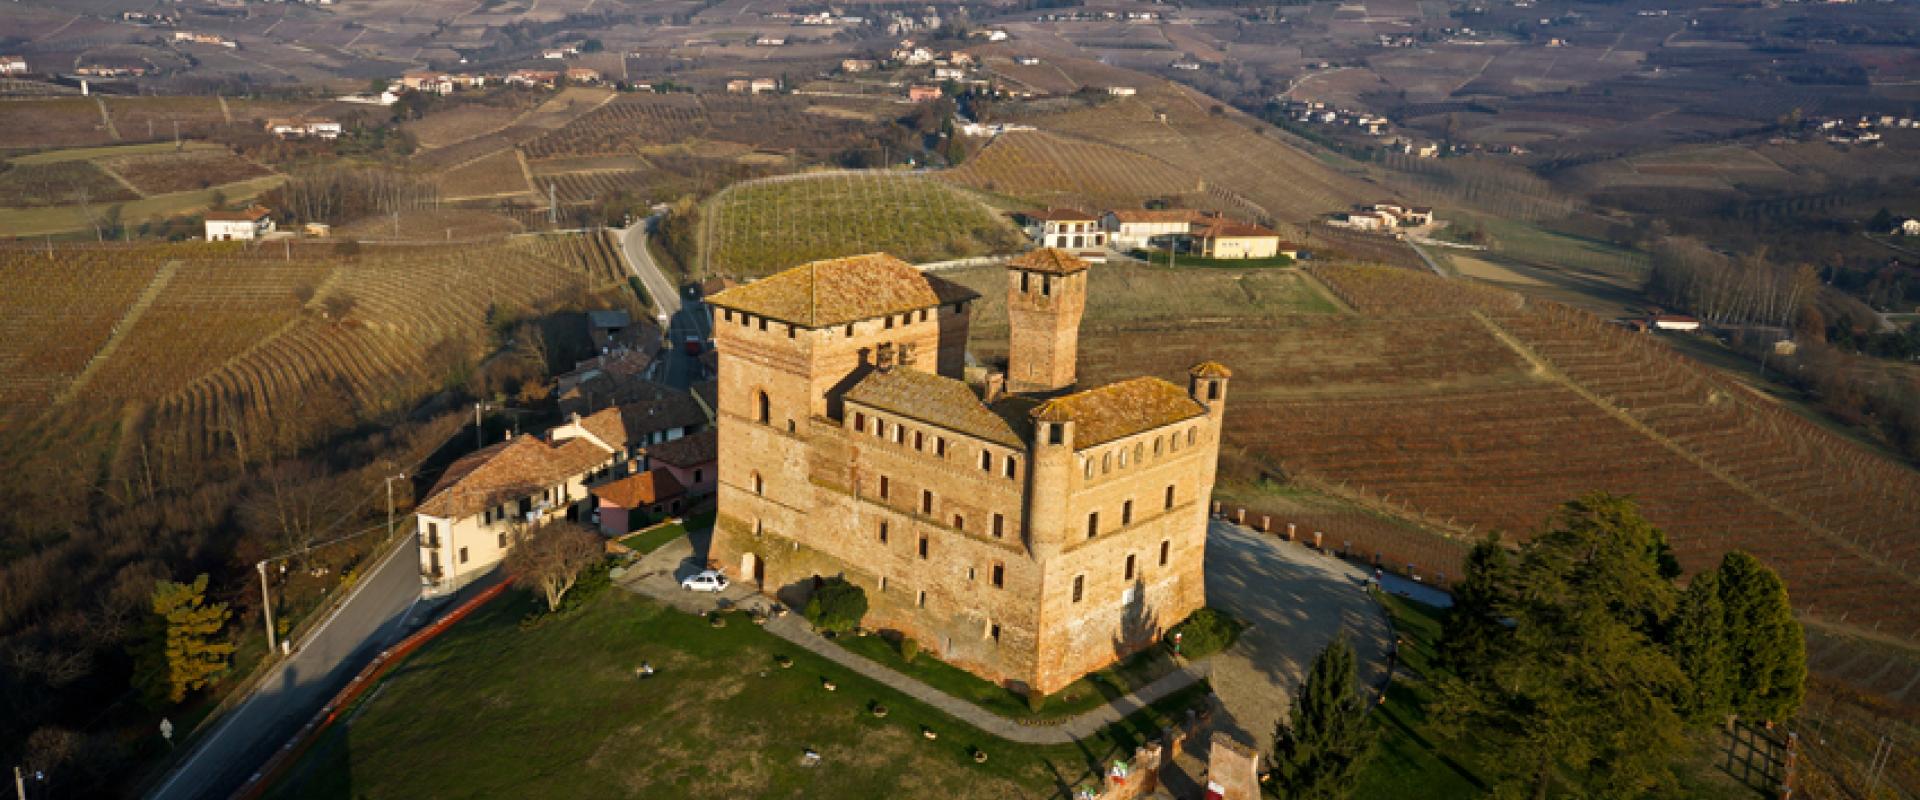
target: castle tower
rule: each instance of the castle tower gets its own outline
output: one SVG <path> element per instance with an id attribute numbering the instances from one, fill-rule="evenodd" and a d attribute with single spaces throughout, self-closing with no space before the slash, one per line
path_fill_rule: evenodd
<path id="1" fill-rule="evenodd" d="M 1011 332 L 1007 388 L 1013 392 L 1047 393 L 1069 388 L 1076 382 L 1077 336 L 1085 305 L 1089 264 L 1063 250 L 1044 248 L 1026 253 L 1008 262 L 1008 313 Z"/>

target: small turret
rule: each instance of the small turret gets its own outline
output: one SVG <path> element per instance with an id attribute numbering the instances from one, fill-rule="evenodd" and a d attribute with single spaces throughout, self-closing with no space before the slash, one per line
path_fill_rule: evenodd
<path id="1" fill-rule="evenodd" d="M 1222 411 L 1226 397 L 1227 385 L 1232 375 L 1231 370 L 1218 362 L 1208 361 L 1194 365 L 1189 371 L 1190 378 L 1189 393 L 1192 398 L 1207 408 L 1209 416 L 1218 417 Z"/>
<path id="2" fill-rule="evenodd" d="M 1044 247 L 1008 261 L 1008 309 L 1010 329 L 1008 388 L 1015 392 L 1052 392 L 1071 387 L 1077 379 L 1076 368 L 1078 331 L 1085 305 L 1089 264 L 1065 251 Z"/>
<path id="3" fill-rule="evenodd" d="M 1036 559 L 1044 559 L 1058 553 L 1065 541 L 1068 500 L 1071 494 L 1075 463 L 1075 440 L 1076 426 L 1065 404 L 1056 400 L 1043 403 L 1032 409 L 1033 437 L 1025 513 L 1029 549 Z"/>

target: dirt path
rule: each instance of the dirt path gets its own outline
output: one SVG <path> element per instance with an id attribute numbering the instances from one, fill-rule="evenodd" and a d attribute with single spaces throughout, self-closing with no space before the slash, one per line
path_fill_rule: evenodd
<path id="1" fill-rule="evenodd" d="M 130 182 L 121 174 L 108 165 L 104 160 L 93 162 L 94 167 L 104 174 L 113 179 L 138 197 L 145 198 L 149 195 Z"/>
<path id="2" fill-rule="evenodd" d="M 234 121 L 233 116 L 227 100 L 223 95 L 215 95 L 218 101 L 223 115 L 224 123 L 231 125 Z"/>
<path id="3" fill-rule="evenodd" d="M 100 112 L 104 127 L 114 141 L 122 141 L 121 135 L 118 131 L 112 119 L 110 112 L 105 103 L 103 98 L 95 95 L 94 100 Z"/>

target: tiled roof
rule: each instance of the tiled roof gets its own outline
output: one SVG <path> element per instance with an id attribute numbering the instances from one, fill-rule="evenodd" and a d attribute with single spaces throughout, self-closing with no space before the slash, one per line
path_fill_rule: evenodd
<path id="1" fill-rule="evenodd" d="M 1049 208 L 1038 212 L 1027 212 L 1023 215 L 1031 219 L 1041 221 L 1096 221 L 1098 216 L 1077 209 L 1063 208 Z"/>
<path id="2" fill-rule="evenodd" d="M 1270 229 L 1257 225 L 1227 221 L 1217 221 L 1196 232 L 1195 235 L 1208 239 L 1223 237 L 1278 237 L 1278 233 Z"/>
<path id="3" fill-rule="evenodd" d="M 1203 223 L 1211 219 L 1206 212 L 1190 209 L 1149 209 L 1147 210 L 1117 210 L 1110 212 L 1120 223 Z"/>
<path id="4" fill-rule="evenodd" d="M 1040 248 L 1023 254 L 1008 261 L 1008 267 L 1034 272 L 1065 275 L 1089 270 L 1090 264 L 1069 252 L 1055 248 Z"/>
<path id="5" fill-rule="evenodd" d="M 691 385 L 688 390 L 702 406 L 710 418 L 714 417 L 718 404 L 719 385 L 717 380 L 711 380 Z"/>
<path id="6" fill-rule="evenodd" d="M 621 405 L 603 410 L 580 419 L 581 426 L 608 445 L 618 448 L 646 440 L 650 434 L 661 431 L 704 424 L 709 419 L 705 410 L 689 393 L 669 390 L 657 399 Z"/>
<path id="7" fill-rule="evenodd" d="M 1075 423 L 1074 444 L 1075 448 L 1087 448 L 1202 415 L 1205 410 L 1180 387 L 1159 378 L 1138 377 L 1048 400 L 1031 411 L 1032 419 L 1049 422 L 1070 421 Z"/>
<path id="8" fill-rule="evenodd" d="M 685 488 L 666 470 L 657 468 L 645 472 L 637 473 L 595 488 L 592 493 L 605 503 L 628 509 L 651 505 L 684 494 Z"/>
<path id="9" fill-rule="evenodd" d="M 692 467 L 717 461 L 718 451 L 717 429 L 710 429 L 648 447 L 645 451 L 651 460 L 680 467 Z"/>
<path id="10" fill-rule="evenodd" d="M 605 462 L 610 454 L 584 439 L 572 439 L 556 447 L 528 434 L 511 441 L 481 450 L 456 462 L 417 510 L 423 515 L 446 518 L 461 518 L 471 516 L 487 508 L 540 493 L 545 488 L 586 472 Z"/>
<path id="11" fill-rule="evenodd" d="M 203 218 L 210 221 L 242 221 L 255 222 L 270 215 L 270 210 L 262 206 L 255 205 L 240 211 L 208 211 Z"/>
<path id="12" fill-rule="evenodd" d="M 871 373 L 847 391 L 845 400 L 1011 447 L 1024 447 L 1024 441 L 1009 422 L 984 404 L 964 382 L 910 368 L 898 368 Z"/>
<path id="13" fill-rule="evenodd" d="M 977 298 L 978 294 L 967 288 L 924 273 L 897 258 L 880 252 L 856 256 L 811 262 L 745 285 L 728 289 L 707 298 L 706 303 L 813 328 L 821 328 Z"/>
<path id="14" fill-rule="evenodd" d="M 1206 378 L 1230 378 L 1232 374 L 1231 370 L 1224 365 L 1214 361 L 1206 361 L 1195 365 L 1189 370 L 1189 374 L 1195 377 Z"/>

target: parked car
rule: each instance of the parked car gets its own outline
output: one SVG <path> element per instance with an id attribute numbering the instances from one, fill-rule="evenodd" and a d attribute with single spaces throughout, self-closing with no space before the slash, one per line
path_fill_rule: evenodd
<path id="1" fill-rule="evenodd" d="M 689 356 L 699 356 L 703 349 L 702 339 L 697 335 L 690 335 L 685 338 L 684 343 L 685 350 Z"/>
<path id="2" fill-rule="evenodd" d="M 681 583 L 684 590 L 691 591 L 714 592 L 724 591 L 731 584 L 724 574 L 716 570 L 707 570 L 684 579 Z"/>

